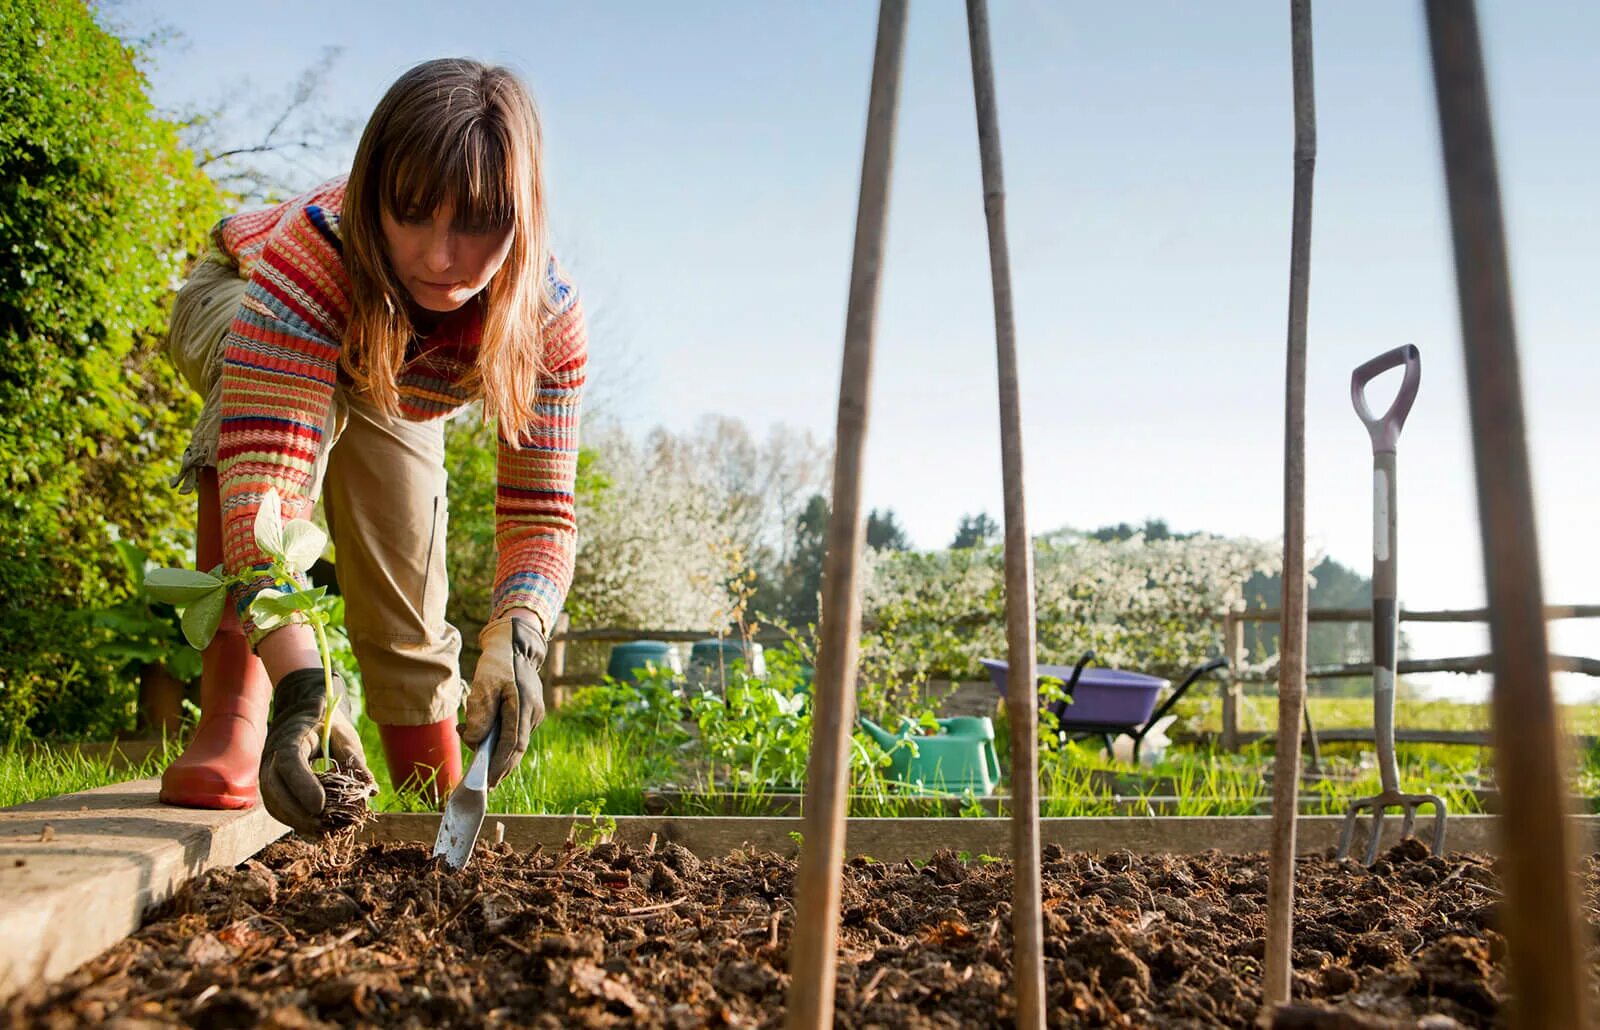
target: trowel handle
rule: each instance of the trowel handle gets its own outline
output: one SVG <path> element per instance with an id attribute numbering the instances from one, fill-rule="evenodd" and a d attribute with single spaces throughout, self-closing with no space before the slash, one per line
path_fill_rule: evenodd
<path id="1" fill-rule="evenodd" d="M 501 728 L 499 711 L 494 716 L 487 733 L 474 752 L 473 757 L 463 778 L 463 785 L 471 789 L 487 791 L 488 767 L 496 746 Z"/>
<path id="2" fill-rule="evenodd" d="M 1351 386 L 1352 401 L 1358 415 L 1369 431 L 1374 453 L 1393 453 L 1397 447 L 1399 435 L 1415 399 L 1420 381 L 1420 352 L 1415 345 L 1404 345 L 1372 359 L 1356 368 L 1352 373 Z M 1405 369 L 1403 381 L 1388 411 L 1381 417 L 1374 417 L 1366 401 L 1365 388 L 1370 381 L 1384 372 L 1401 366 Z"/>

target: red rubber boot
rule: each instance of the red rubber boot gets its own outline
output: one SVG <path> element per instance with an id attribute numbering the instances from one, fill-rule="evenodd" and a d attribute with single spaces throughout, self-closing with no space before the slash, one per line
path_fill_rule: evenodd
<path id="1" fill-rule="evenodd" d="M 261 660 L 252 654 L 231 602 L 225 604 L 219 629 L 203 654 L 200 721 L 184 753 L 169 765 L 163 774 L 160 801 L 171 805 L 211 809 L 236 809 L 252 807 L 259 801 L 258 776 L 273 689 Z M 201 468 L 198 483 L 199 504 L 196 563 L 199 570 L 209 571 L 222 562 L 220 495 L 216 469 Z"/>
<path id="2" fill-rule="evenodd" d="M 452 718 L 437 723 L 415 726 L 379 725 L 379 731 L 392 782 L 397 789 L 418 791 L 433 804 L 439 804 L 462 779 L 461 747 L 456 720 Z"/>

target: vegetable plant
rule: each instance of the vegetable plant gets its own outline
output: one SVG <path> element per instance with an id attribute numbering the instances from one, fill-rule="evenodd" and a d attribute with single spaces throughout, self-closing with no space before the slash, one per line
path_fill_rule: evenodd
<path id="1" fill-rule="evenodd" d="M 257 628 L 266 632 L 293 623 L 309 625 L 314 633 L 323 670 L 326 702 L 321 727 L 322 758 L 317 760 L 317 772 L 328 796 L 324 819 L 330 830 L 361 822 L 367 813 L 366 799 L 372 789 L 366 782 L 342 771 L 328 758 L 333 717 L 340 697 L 336 695 L 328 628 L 336 618 L 337 598 L 328 598 L 326 587 L 304 587 L 301 579 L 321 555 L 327 543 L 326 533 L 308 519 L 283 519 L 280 495 L 269 489 L 258 510 L 253 529 L 257 545 L 267 557 L 274 585 L 259 591 L 248 608 Z M 144 580 L 149 596 L 181 608 L 181 628 L 191 646 L 203 652 L 215 635 L 232 587 L 253 583 L 260 575 L 255 569 L 241 575 L 228 574 L 221 564 L 208 572 L 183 568 L 160 568 L 149 571 Z"/>

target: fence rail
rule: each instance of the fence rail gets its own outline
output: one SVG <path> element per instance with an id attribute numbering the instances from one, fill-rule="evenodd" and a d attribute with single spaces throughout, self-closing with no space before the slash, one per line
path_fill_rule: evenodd
<path id="1" fill-rule="evenodd" d="M 1256 609 L 1215 614 L 1212 618 L 1222 626 L 1222 649 L 1232 671 L 1222 685 L 1222 727 L 1218 742 L 1230 752 L 1261 734 L 1241 733 L 1238 728 L 1239 689 L 1245 684 L 1276 682 L 1273 668 L 1241 669 L 1244 659 L 1243 630 L 1245 623 L 1267 623 L 1281 620 L 1281 609 Z M 699 641 L 715 634 L 693 631 L 604 627 L 572 631 L 563 613 L 552 638 L 545 679 L 547 707 L 553 708 L 559 700 L 555 687 L 569 688 L 597 683 L 601 677 L 591 674 L 567 675 L 565 665 L 566 643 L 618 643 L 649 639 L 671 642 Z M 1470 674 L 1492 672 L 1492 655 L 1399 661 L 1400 675 L 1443 672 Z M 1400 609 L 1400 622 L 1443 623 L 1487 622 L 1488 609 Z M 1307 610 L 1308 621 L 1358 623 L 1371 619 L 1370 608 L 1323 608 Z M 1371 676 L 1371 663 L 1346 663 L 1307 669 L 1307 680 Z M 1550 655 L 1550 669 L 1600 677 L 1600 658 Z M 1600 618 L 1600 605 L 1547 605 L 1543 610 L 1547 621 Z M 1431 734 L 1427 742 L 1453 743 L 1458 741 L 1433 739 L 1453 736 L 1457 731 L 1409 729 L 1397 731 L 1397 740 L 1419 739 L 1416 734 Z M 764 646 L 788 641 L 788 634 L 774 630 L 763 630 L 751 638 Z M 1343 740 L 1342 734 L 1371 733 L 1367 730 L 1328 729 L 1317 733 L 1322 740 Z M 929 673 L 932 679 L 955 679 L 946 672 Z"/>

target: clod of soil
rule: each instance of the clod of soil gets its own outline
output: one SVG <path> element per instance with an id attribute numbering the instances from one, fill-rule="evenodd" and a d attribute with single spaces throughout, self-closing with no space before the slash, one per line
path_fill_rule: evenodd
<path id="1" fill-rule="evenodd" d="M 336 765 L 331 769 L 320 773 L 316 776 L 324 791 L 325 803 L 321 818 L 322 829 L 329 833 L 362 826 L 373 816 L 367 800 L 378 792 L 376 786 L 368 777 L 360 777 L 344 771 Z"/>
<path id="2" fill-rule="evenodd" d="M 795 864 L 770 853 L 701 861 L 674 844 L 647 850 L 610 844 L 527 854 L 481 844 L 469 869 L 452 874 L 420 844 L 357 846 L 347 840 L 319 846 L 283 840 L 243 866 L 202 876 L 156 913 L 142 930 L 50 989 L 1 1009 L 10 1025 L 61 1028 L 128 1020 L 126 1025 L 267 1026 L 777 1027 L 783 1018 Z M 1267 883 L 1264 856 L 1069 854 L 1051 845 L 1043 855 L 1048 1000 L 1051 1027 L 1249 1027 L 1259 1012 Z M 1505 997 L 1504 942 L 1493 926 L 1498 893 L 1490 859 L 1465 853 L 1435 859 L 1414 842 L 1391 849 L 1371 871 L 1354 862 L 1310 857 L 1298 863 L 1293 1009 L 1277 1013 L 1282 1027 L 1489 1027 Z M 844 871 L 836 1025 L 844 1028 L 1011 1026 L 1010 863 L 966 860 L 946 850 L 924 865 L 853 860 Z M 1600 893 L 1600 864 L 1587 862 L 1587 911 Z"/>

